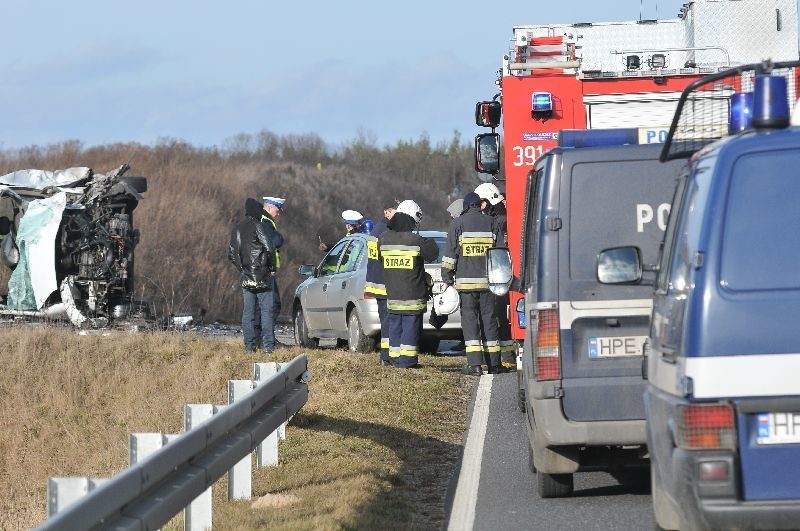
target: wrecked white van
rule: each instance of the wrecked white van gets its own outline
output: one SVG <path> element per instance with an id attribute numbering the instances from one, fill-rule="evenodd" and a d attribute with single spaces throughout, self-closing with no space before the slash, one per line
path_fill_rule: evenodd
<path id="1" fill-rule="evenodd" d="M 123 177 L 129 166 L 124 164 L 107 174 L 94 173 L 91 168 L 81 167 L 55 171 L 23 170 L 0 176 L 0 263 L 11 269 L 7 297 L 0 306 L 0 316 L 13 316 L 66 318 L 76 326 L 102 327 L 117 319 L 124 319 L 143 308 L 132 301 L 134 249 L 139 240 L 139 231 L 133 228 L 133 212 L 147 187 L 146 177 Z"/>

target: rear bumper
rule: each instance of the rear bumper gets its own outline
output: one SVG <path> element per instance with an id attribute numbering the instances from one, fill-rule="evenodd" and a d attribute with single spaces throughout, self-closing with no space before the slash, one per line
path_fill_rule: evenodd
<path id="1" fill-rule="evenodd" d="M 682 515 L 688 528 L 702 528 L 725 529 L 739 528 L 750 529 L 797 529 L 800 524 L 800 500 L 746 501 L 739 501 L 738 479 L 733 472 L 728 484 L 703 483 L 698 480 L 697 473 L 701 460 L 730 459 L 732 471 L 736 470 L 735 461 L 729 452 L 701 451 L 688 451 L 677 449 L 673 453 L 672 467 L 676 481 L 667 492 L 682 509 Z"/>
<path id="2" fill-rule="evenodd" d="M 644 445 L 646 441 L 646 424 L 644 420 L 576 422 L 566 419 L 563 413 L 560 399 L 534 399 L 529 401 L 537 429 L 542 441 L 547 446 L 564 446 L 583 445 L 588 446 L 611 445 Z"/>

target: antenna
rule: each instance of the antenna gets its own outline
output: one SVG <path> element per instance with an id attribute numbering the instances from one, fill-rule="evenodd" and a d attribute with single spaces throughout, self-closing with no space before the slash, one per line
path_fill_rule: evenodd
<path id="1" fill-rule="evenodd" d="M 644 0 L 640 0 L 640 13 L 639 20 L 641 23 L 642 19 L 643 1 Z"/>
<path id="2" fill-rule="evenodd" d="M 655 18 L 657 21 L 658 17 L 658 0 L 655 0 Z"/>

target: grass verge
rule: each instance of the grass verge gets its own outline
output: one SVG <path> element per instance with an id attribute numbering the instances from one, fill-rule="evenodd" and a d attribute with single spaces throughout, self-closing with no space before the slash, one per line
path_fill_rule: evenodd
<path id="1" fill-rule="evenodd" d="M 254 470 L 252 501 L 227 502 L 224 477 L 214 487 L 214 529 L 251 529 L 267 527 L 281 529 L 440 529 L 444 523 L 444 495 L 459 459 L 472 380 L 459 374 L 462 358 L 421 356 L 422 369 L 404 370 L 378 367 L 376 355 L 355 354 L 340 350 L 281 349 L 269 360 L 245 356 L 238 341 L 219 341 L 172 333 L 122 334 L 80 336 L 70 329 L 4 329 L 0 352 L 5 367 L 0 376 L 0 392 L 4 398 L 0 414 L 0 529 L 25 529 L 40 523 L 46 516 L 46 485 L 48 476 L 110 477 L 127 467 L 129 433 L 134 432 L 180 433 L 185 403 L 225 403 L 227 379 L 251 378 L 254 361 L 286 361 L 305 351 L 312 376 L 309 401 L 288 426 L 286 440 L 281 443 L 278 468 Z M 181 528 L 179 518 L 166 527 Z"/>

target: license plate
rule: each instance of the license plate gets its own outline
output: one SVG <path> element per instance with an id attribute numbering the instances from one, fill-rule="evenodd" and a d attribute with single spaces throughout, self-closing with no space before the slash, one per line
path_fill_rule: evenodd
<path id="1" fill-rule="evenodd" d="M 644 352 L 647 336 L 618 336 L 616 337 L 590 337 L 588 343 L 588 353 L 590 358 L 597 359 L 620 357 L 627 357 L 642 356 Z"/>
<path id="2" fill-rule="evenodd" d="M 793 444 L 800 443 L 800 412 L 770 412 L 757 414 L 757 435 L 756 440 L 757 444 Z"/>

